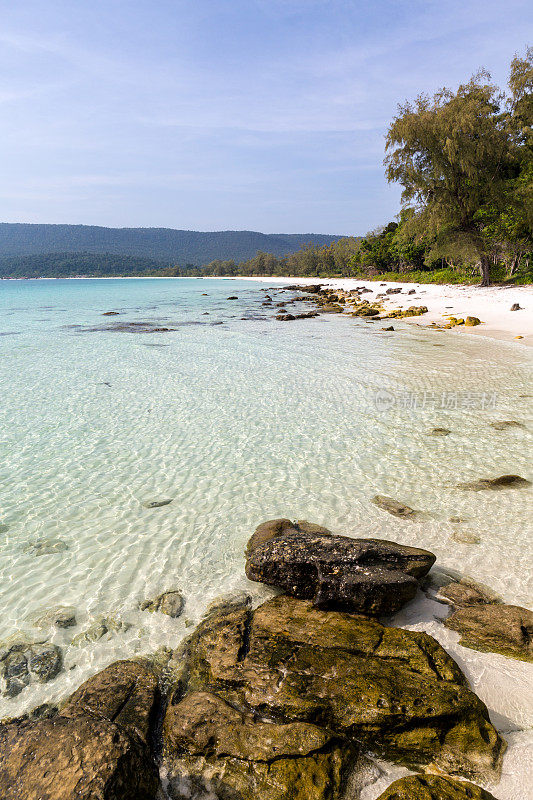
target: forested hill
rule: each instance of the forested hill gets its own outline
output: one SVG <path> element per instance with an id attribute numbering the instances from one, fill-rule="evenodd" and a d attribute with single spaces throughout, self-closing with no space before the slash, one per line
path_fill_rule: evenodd
<path id="1" fill-rule="evenodd" d="M 259 250 L 279 256 L 283 256 L 295 251 L 305 244 L 325 246 L 341 237 L 318 234 L 267 234 L 251 231 L 229 231 L 203 232 L 158 228 L 113 228 L 79 225 L 20 224 L 0 223 L 0 258 L 4 261 L 5 257 L 37 255 L 59 253 L 64 254 L 73 253 L 123 255 L 140 257 L 175 265 L 201 265 L 217 259 L 241 261 L 254 257 Z"/>

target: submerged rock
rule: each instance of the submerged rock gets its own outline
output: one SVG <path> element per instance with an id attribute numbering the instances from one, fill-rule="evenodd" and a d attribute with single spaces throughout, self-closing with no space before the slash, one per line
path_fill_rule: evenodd
<path id="1" fill-rule="evenodd" d="M 476 481 L 466 482 L 457 484 L 457 488 L 474 491 L 491 490 L 499 490 L 515 488 L 524 488 L 531 485 L 530 481 L 517 475 L 505 475 L 491 479 L 480 479 Z"/>
<path id="2" fill-rule="evenodd" d="M 48 643 L 33 643 L 21 641 L 0 648 L 0 676 L 3 688 L 1 693 L 9 697 L 15 697 L 27 686 L 33 681 L 44 683 L 54 679 L 61 671 L 63 666 L 62 651 L 57 645 Z"/>
<path id="3" fill-rule="evenodd" d="M 249 579 L 278 587 L 299 598 L 312 600 L 315 605 L 323 608 L 341 606 L 371 614 L 389 613 L 397 610 L 414 597 L 418 587 L 417 578 L 424 576 L 435 562 L 435 556 L 427 551 L 377 539 L 354 539 L 342 536 L 320 533 L 289 532 L 254 545 L 247 551 L 246 574 Z"/>
<path id="4" fill-rule="evenodd" d="M 296 319 L 297 318 L 293 315 L 288 313 L 286 314 L 280 314 L 276 315 L 276 320 L 281 321 L 291 321 Z"/>
<path id="5" fill-rule="evenodd" d="M 484 652 L 494 652 L 520 660 L 533 662 L 533 612 L 521 607 L 499 603 L 487 603 L 458 608 L 444 623 L 447 627 L 462 634 L 458 644 Z"/>
<path id="6" fill-rule="evenodd" d="M 476 326 L 482 323 L 481 322 L 478 317 L 475 317 L 471 316 L 467 316 L 464 322 L 465 326 Z"/>
<path id="7" fill-rule="evenodd" d="M 416 775 L 400 779 L 391 784 L 385 792 L 381 794 L 377 800 L 496 800 L 493 795 L 480 787 L 468 782 L 454 780 L 446 776 L 428 775 Z"/>
<path id="8" fill-rule="evenodd" d="M 510 428 L 520 428 L 524 429 L 526 427 L 523 423 L 513 420 L 507 420 L 503 421 L 490 422 L 490 425 L 497 430 L 504 430 Z"/>
<path id="9" fill-rule="evenodd" d="M 388 759 L 414 767 L 430 763 L 440 770 L 469 777 L 497 778 L 505 745 L 489 722 L 487 708 L 468 688 L 459 667 L 434 639 L 425 633 L 383 627 L 377 621 L 358 615 L 316 609 L 311 603 L 282 595 L 269 600 L 254 611 L 238 605 L 211 615 L 194 632 L 188 644 L 186 689 L 190 693 L 202 692 L 217 696 L 243 715 L 239 724 L 246 725 L 248 719 L 282 725 L 306 723 L 358 743 Z M 174 734 L 168 734 L 176 749 L 183 753 L 184 717 L 179 705 L 185 689 L 182 680 L 167 713 L 178 716 L 179 722 L 173 721 Z M 233 757 L 236 751 L 224 751 L 224 734 L 214 732 L 208 752 Z M 253 732 L 243 731 L 247 744 L 237 737 L 241 748 L 252 748 Z M 210 775 L 209 763 L 202 768 Z"/>
<path id="10" fill-rule="evenodd" d="M 64 541 L 57 539 L 42 539 L 30 544 L 24 548 L 24 553 L 31 553 L 37 556 L 50 555 L 68 550 L 68 546 Z"/>
<path id="11" fill-rule="evenodd" d="M 101 615 L 83 631 L 76 635 L 71 642 L 72 646 L 78 646 L 97 641 L 107 634 L 112 633 L 124 632 L 132 628 L 131 624 L 125 622 L 112 616 L 107 617 Z"/>
<path id="12" fill-rule="evenodd" d="M 152 509 L 162 507 L 172 503 L 173 499 L 171 498 L 161 498 L 163 499 L 148 501 L 143 503 L 143 507 L 148 509 Z"/>
<path id="13" fill-rule="evenodd" d="M 66 606 L 61 606 L 41 612 L 33 616 L 32 620 L 35 627 L 42 628 L 54 627 L 61 628 L 68 628 L 76 625 L 75 608 Z"/>
<path id="14" fill-rule="evenodd" d="M 404 504 L 402 504 L 392 498 L 381 495 L 376 495 L 372 498 L 372 502 L 381 509 L 399 518 L 406 519 L 413 521 L 421 521 L 427 518 L 427 514 L 423 512 L 415 510 Z"/>
<path id="15" fill-rule="evenodd" d="M 428 435 L 435 436 L 446 436 L 450 434 L 451 432 L 450 430 L 442 427 L 435 427 L 430 431 L 429 430 Z"/>
<path id="16" fill-rule="evenodd" d="M 146 610 L 150 612 L 158 612 L 163 613 L 171 617 L 176 618 L 180 616 L 184 607 L 184 597 L 180 590 L 169 590 L 159 595 L 152 600 L 145 600 L 140 605 L 140 610 Z"/>

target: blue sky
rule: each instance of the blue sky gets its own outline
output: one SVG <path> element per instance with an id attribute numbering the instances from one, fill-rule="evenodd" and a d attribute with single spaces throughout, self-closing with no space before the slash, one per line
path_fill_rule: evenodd
<path id="1" fill-rule="evenodd" d="M 363 233 L 393 218 L 399 207 L 399 188 L 387 185 L 382 168 L 384 134 L 399 102 L 467 78 L 481 65 L 489 69 L 498 83 L 505 84 L 510 59 L 531 40 L 533 18 L 530 1 L 509 0 L 193 0 L 0 0 L 0 130 L 0 221 L 102 224 L 113 226 L 160 226 L 201 230 L 250 229 L 271 232 Z"/>

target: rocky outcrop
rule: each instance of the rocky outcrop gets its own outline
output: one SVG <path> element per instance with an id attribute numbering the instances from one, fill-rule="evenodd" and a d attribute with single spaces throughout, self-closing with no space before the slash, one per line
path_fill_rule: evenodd
<path id="1" fill-rule="evenodd" d="M 509 474 L 490 479 L 481 479 L 474 481 L 457 484 L 457 488 L 474 491 L 491 490 L 495 491 L 500 490 L 516 488 L 524 488 L 531 485 L 530 481 L 520 476 Z"/>
<path id="2" fill-rule="evenodd" d="M 489 792 L 469 782 L 453 780 L 447 777 L 432 775 L 410 776 L 396 781 L 376 800 L 497 800 Z"/>
<path id="3" fill-rule="evenodd" d="M 533 612 L 521 607 L 493 602 L 457 608 L 453 614 L 444 622 L 447 627 L 461 634 L 460 645 L 484 652 L 494 652 L 520 660 L 533 662 Z"/>
<path id="4" fill-rule="evenodd" d="M 163 613 L 173 618 L 179 617 L 183 611 L 185 601 L 182 592 L 176 589 L 164 592 L 153 599 L 141 602 L 140 607 L 141 610 L 146 610 L 150 612 L 158 612 Z"/>
<path id="5" fill-rule="evenodd" d="M 157 772 L 145 746 L 138 738 L 130 737 L 115 723 L 85 715 L 74 719 L 58 716 L 48 720 L 14 722 L 0 727 L 0 795 L 3 800 L 97 800 L 154 800 L 158 784 Z"/>
<path id="6" fill-rule="evenodd" d="M 417 579 L 427 574 L 436 557 L 427 551 L 400 545 L 385 540 L 352 538 L 322 533 L 318 534 L 290 531 L 249 547 L 246 565 L 246 574 L 249 579 L 278 587 L 295 597 L 312 600 L 314 605 L 324 608 L 341 606 L 371 614 L 389 613 L 397 610 L 414 597 L 418 587 Z"/>
<path id="7" fill-rule="evenodd" d="M 40 612 L 32 617 L 32 622 L 35 627 L 42 628 L 54 627 L 63 629 L 75 626 L 77 624 L 74 608 L 69 606 L 60 606 L 55 608 Z"/>
<path id="8" fill-rule="evenodd" d="M 485 705 L 468 689 L 460 669 L 437 642 L 427 634 L 385 627 L 368 617 L 315 609 L 311 603 L 283 595 L 270 600 L 252 612 L 247 604 L 234 604 L 208 616 L 189 640 L 186 675 L 180 680 L 169 709 L 182 703 L 184 692 L 213 694 L 244 715 L 243 725 L 251 714 L 256 721 L 280 724 L 305 723 L 334 733 L 392 760 L 415 767 L 428 762 L 449 773 L 473 777 L 498 775 L 504 744 L 490 723 Z"/>
<path id="9" fill-rule="evenodd" d="M 255 547 L 267 541 L 285 534 L 304 533 L 330 535 L 331 533 L 328 529 L 320 525 L 303 520 L 297 522 L 293 522 L 289 519 L 285 518 L 280 518 L 267 521 L 258 525 L 247 544 L 246 555 L 248 556 Z"/>
<path id="10" fill-rule="evenodd" d="M 112 664 L 82 684 L 67 701 L 60 710 L 61 716 L 71 718 L 86 716 L 115 723 L 130 734 L 136 734 L 143 742 L 147 741 L 158 695 L 158 682 L 153 672 L 142 664 L 132 661 L 120 661 Z"/>
<path id="11" fill-rule="evenodd" d="M 169 706 L 164 721 L 164 761 L 168 792 L 173 800 L 185 800 L 191 797 L 191 788 L 198 794 L 242 800 L 332 800 L 341 796 L 356 758 L 357 749 L 343 738 L 313 724 L 297 722 L 287 724 L 257 721 L 254 716 L 237 710 L 216 695 L 206 692 L 196 692 L 187 695 L 181 702 Z"/>
<path id="12" fill-rule="evenodd" d="M 58 713 L 34 715 L 33 719 L 16 720 L 0 726 L 0 796 L 4 800 L 122 800 L 155 800 L 159 782 L 157 770 L 150 752 L 149 742 L 158 695 L 156 677 L 146 666 L 130 661 L 123 661 L 114 664 L 88 680 L 73 694 Z"/>

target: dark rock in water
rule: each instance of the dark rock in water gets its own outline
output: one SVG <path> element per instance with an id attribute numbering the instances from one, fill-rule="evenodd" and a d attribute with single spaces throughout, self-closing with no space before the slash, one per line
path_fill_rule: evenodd
<path id="1" fill-rule="evenodd" d="M 497 430 L 504 430 L 510 428 L 525 428 L 526 426 L 522 423 L 517 421 L 511 420 L 501 421 L 491 422 L 490 425 Z"/>
<path id="2" fill-rule="evenodd" d="M 417 578 L 425 575 L 434 563 L 435 556 L 427 551 L 400 545 L 383 540 L 359 539 L 327 534 L 295 533 L 290 532 L 252 546 L 247 553 L 246 574 L 249 579 L 278 587 L 299 598 L 311 599 L 317 607 L 345 607 L 371 614 L 381 614 L 396 611 L 415 596 L 418 587 Z"/>
<path id="3" fill-rule="evenodd" d="M 292 798 L 323 800 L 340 797 L 346 786 L 349 771 L 353 768 L 357 755 L 356 747 L 341 737 L 307 722 L 281 723 L 256 721 L 253 715 L 240 712 L 209 691 L 188 694 L 178 705 L 169 705 L 164 722 L 164 764 L 168 780 L 168 791 L 172 800 L 184 800 L 191 797 L 188 787 L 194 784 L 195 796 L 212 796 L 244 800 L 285 800 Z"/>
<path id="4" fill-rule="evenodd" d="M 385 293 L 385 294 L 389 295 L 398 294 L 402 292 L 402 289 L 400 288 L 388 288 Z"/>
<path id="5" fill-rule="evenodd" d="M 68 546 L 64 541 L 56 539 L 41 539 L 25 547 L 24 552 L 33 554 L 37 556 L 54 554 L 68 550 Z"/>
<path id="6" fill-rule="evenodd" d="M 295 319 L 295 316 L 291 314 L 280 314 L 276 315 L 276 320 L 281 321 L 291 321 Z"/>
<path id="7" fill-rule="evenodd" d="M 372 502 L 381 509 L 399 518 L 406 519 L 413 521 L 422 521 L 427 519 L 427 515 L 423 512 L 415 510 L 406 505 L 400 503 L 392 498 L 380 495 L 377 495 L 372 498 Z"/>
<path id="8" fill-rule="evenodd" d="M 9 525 L 8 525 L 4 523 L 0 523 L 0 534 L 3 533 L 7 532 L 9 529 Z"/>
<path id="9" fill-rule="evenodd" d="M 400 779 L 391 784 L 385 792 L 381 794 L 377 800 L 496 800 L 493 795 L 480 787 L 468 782 L 455 780 L 446 776 L 428 775 L 416 775 Z"/>
<path id="10" fill-rule="evenodd" d="M 488 603 L 469 607 L 459 608 L 445 621 L 445 625 L 461 634 L 460 645 L 484 652 L 494 652 L 520 660 L 533 662 L 533 612 L 525 608 L 499 603 Z"/>
<path id="11" fill-rule="evenodd" d="M 83 716 L 89 716 L 102 720 L 113 722 L 131 735 L 136 735 L 145 743 L 148 739 L 150 726 L 158 697 L 158 684 L 156 676 L 150 669 L 140 663 L 125 660 L 114 663 L 87 680 L 66 702 L 60 710 L 61 717 L 76 718 Z"/>
<path id="12" fill-rule="evenodd" d="M 380 329 L 383 331 L 390 332 L 395 330 L 393 326 L 387 326 L 389 327 L 384 327 Z"/>
<path id="13" fill-rule="evenodd" d="M 238 300 L 238 297 L 236 296 L 230 296 L 226 299 L 229 300 Z"/>
<path id="14" fill-rule="evenodd" d="M 0 727 L 0 796 L 5 800 L 108 800 L 154 800 L 158 785 L 157 772 L 145 745 L 136 737 L 130 736 L 115 723 L 89 716 L 73 719 L 57 716 L 52 719 L 8 723 Z"/>
<path id="15" fill-rule="evenodd" d="M 515 303 L 511 305 L 510 311 L 513 311 L 522 310 L 521 305 L 520 307 L 519 303 Z"/>
<path id="16" fill-rule="evenodd" d="M 30 673 L 36 676 L 41 683 L 47 682 L 57 676 L 62 669 L 62 655 L 61 650 L 56 644 L 45 644 L 41 645 L 35 645 L 30 648 L 30 656 L 28 665 Z"/>
<path id="17" fill-rule="evenodd" d="M 42 612 L 33 617 L 33 626 L 40 628 L 54 627 L 61 628 L 68 628 L 76 625 L 75 609 L 72 607 L 59 606 L 59 607 Z"/>
<path id="18" fill-rule="evenodd" d="M 523 488 L 531 485 L 530 481 L 517 475 L 505 475 L 492 479 L 480 479 L 476 481 L 468 482 L 457 484 L 457 488 L 474 491 L 489 490 L 500 490 L 512 488 Z"/>
<path id="19" fill-rule="evenodd" d="M 44 684 L 57 676 L 62 669 L 63 663 L 61 650 L 57 645 L 48 643 L 35 643 L 20 641 L 11 645 L 7 645 L 0 649 L 0 675 L 4 685 L 3 694 L 9 697 L 13 697 L 17 695 L 34 680 Z"/>
<path id="20" fill-rule="evenodd" d="M 112 316 L 119 315 L 119 312 L 113 311 L 107 311 L 109 312 L 105 312 L 101 315 L 106 316 Z"/>
<path id="21" fill-rule="evenodd" d="M 164 499 L 150 501 L 143 503 L 143 507 L 150 509 L 162 507 L 167 505 L 171 503 L 173 499 L 166 498 Z"/>
<path id="22" fill-rule="evenodd" d="M 140 610 L 146 610 L 150 612 L 158 612 L 163 613 L 171 617 L 176 618 L 181 615 L 184 607 L 184 597 L 180 590 L 169 590 L 164 592 L 152 600 L 143 601 L 140 605 Z"/>
<path id="23" fill-rule="evenodd" d="M 353 614 L 317 610 L 311 603 L 282 595 L 269 600 L 254 611 L 241 604 L 210 615 L 193 633 L 186 654 L 188 691 L 213 693 L 246 716 L 239 724 L 245 725 L 250 714 L 255 720 L 278 724 L 307 723 L 362 745 L 390 760 L 414 767 L 431 762 L 434 768 L 467 777 L 497 778 L 505 745 L 489 721 L 487 708 L 468 688 L 459 667 L 434 639 L 425 633 L 384 627 L 374 620 Z M 188 735 L 183 713 L 170 709 L 183 698 L 182 682 L 169 708 L 169 727 L 177 738 Z M 225 754 L 221 731 L 213 731 L 213 749 Z M 251 749 L 254 739 L 245 730 L 240 747 Z M 193 775 L 201 768 L 209 776 L 210 754 L 202 768 L 192 764 Z"/>
<path id="24" fill-rule="evenodd" d="M 450 430 L 442 427 L 435 427 L 430 432 L 429 430 L 428 435 L 435 436 L 446 436 L 450 434 L 451 432 Z"/>
<path id="25" fill-rule="evenodd" d="M 412 289 L 407 292 L 408 295 L 412 295 L 416 294 L 416 289 Z"/>

